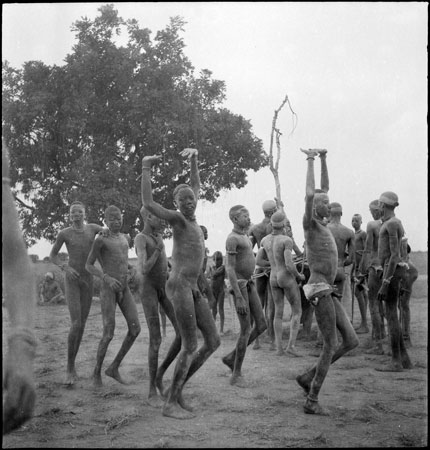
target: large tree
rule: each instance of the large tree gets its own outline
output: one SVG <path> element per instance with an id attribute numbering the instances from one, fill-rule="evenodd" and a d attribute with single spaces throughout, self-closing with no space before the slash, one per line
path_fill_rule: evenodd
<path id="1" fill-rule="evenodd" d="M 210 70 L 202 70 L 197 76 L 191 63 L 184 53 L 185 44 L 181 36 L 185 23 L 180 17 L 171 18 L 170 23 L 151 40 L 151 30 L 139 28 L 136 20 L 123 21 L 111 4 L 99 8 L 99 16 L 92 21 L 84 17 L 72 26 L 77 42 L 62 66 L 48 66 L 39 61 L 29 61 L 20 69 L 13 68 L 5 61 L 3 65 L 3 135 L 11 153 L 11 175 L 26 240 L 30 245 L 42 237 L 52 241 L 58 230 L 68 223 L 68 205 L 76 198 L 86 203 L 89 221 L 100 222 L 104 208 L 110 204 L 118 205 L 124 213 L 124 232 L 131 232 L 140 227 L 139 209 L 141 205 L 139 175 L 143 155 L 163 153 L 163 161 L 156 170 L 153 183 L 155 200 L 167 207 L 173 207 L 171 194 L 175 185 L 187 181 L 188 169 L 178 154 L 186 146 L 199 148 L 202 189 L 202 197 L 214 202 L 221 190 L 246 186 L 246 170 L 257 170 L 269 163 L 260 139 L 254 135 L 249 121 L 223 108 L 222 104 L 225 99 L 225 83 L 213 79 Z M 127 32 L 127 46 L 119 46 L 117 36 Z"/>

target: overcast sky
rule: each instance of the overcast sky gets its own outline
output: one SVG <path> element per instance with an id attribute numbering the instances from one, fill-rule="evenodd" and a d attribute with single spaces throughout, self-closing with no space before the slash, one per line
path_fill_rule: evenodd
<path id="1" fill-rule="evenodd" d="M 298 117 L 297 127 L 291 137 L 292 117 L 287 107 L 280 113 L 277 125 L 283 133 L 281 140 L 282 151 L 280 173 L 282 196 L 298 245 L 303 243 L 302 219 L 304 208 L 306 161 L 299 148 L 327 148 L 330 185 L 329 198 L 343 205 L 343 223 L 350 227 L 353 213 L 363 214 L 363 228 L 371 218 L 367 205 L 384 191 L 390 190 L 398 193 L 400 205 L 395 212 L 402 221 L 413 250 L 427 250 L 428 223 L 427 218 L 427 47 L 428 21 L 427 2 L 368 2 L 334 3 L 246 2 L 113 3 L 123 19 L 136 18 L 141 26 L 156 32 L 167 25 L 171 16 L 181 15 L 187 22 L 183 36 L 186 45 L 185 52 L 197 70 L 210 69 L 214 78 L 225 81 L 227 89 L 225 107 L 251 121 L 255 135 L 263 140 L 264 148 L 268 153 L 273 114 L 287 94 Z M 2 58 L 18 69 L 25 61 L 40 60 L 49 65 L 61 65 L 75 42 L 70 26 L 83 16 L 93 19 L 98 15 L 97 8 L 106 3 L 60 3 L 2 4 Z M 274 178 L 268 168 L 255 173 L 249 172 L 248 185 L 242 189 L 223 194 L 217 203 L 200 202 L 197 213 L 198 222 L 207 226 L 209 233 L 207 245 L 211 253 L 217 250 L 225 251 L 225 240 L 232 227 L 228 217 L 228 209 L 237 203 L 247 206 L 254 224 L 263 219 L 261 203 L 275 196 Z M 51 244 L 41 243 L 28 250 L 42 258 L 49 254 Z M 318 188 L 320 166 L 318 160 L 316 167 Z"/>

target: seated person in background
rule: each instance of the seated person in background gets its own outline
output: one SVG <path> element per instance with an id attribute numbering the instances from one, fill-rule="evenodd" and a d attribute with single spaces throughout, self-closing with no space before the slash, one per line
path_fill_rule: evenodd
<path id="1" fill-rule="evenodd" d="M 44 280 L 40 285 L 39 290 L 39 305 L 50 303 L 51 304 L 65 304 L 65 297 L 58 281 L 55 280 L 54 272 L 46 272 Z"/>

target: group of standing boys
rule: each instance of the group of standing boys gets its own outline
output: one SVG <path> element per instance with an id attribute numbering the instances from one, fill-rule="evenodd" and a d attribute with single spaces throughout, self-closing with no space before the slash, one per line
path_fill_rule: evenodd
<path id="1" fill-rule="evenodd" d="M 222 266 L 222 254 L 217 255 L 214 298 L 210 302 L 202 295 L 201 280 L 205 256 L 204 231 L 196 222 L 195 214 L 200 188 L 197 150 L 188 148 L 180 153 L 190 161 L 190 183 L 177 186 L 173 193 L 175 210 L 166 209 L 152 199 L 151 167 L 160 160 L 160 156 L 145 156 L 142 161 L 141 191 L 144 228 L 136 237 L 135 245 L 138 261 L 135 274 L 150 336 L 148 355 L 150 381 L 148 398 L 151 402 L 163 404 L 163 415 L 179 419 L 194 418 L 193 407 L 183 399 L 183 386 L 221 344 L 215 321 L 217 304 L 224 298 L 224 269 L 228 278 L 240 327 L 240 332 L 235 348 L 221 359 L 232 372 L 230 383 L 237 386 L 247 386 L 241 372 L 247 347 L 273 323 L 272 335 L 278 355 L 282 355 L 282 319 L 285 296 L 291 304 L 292 316 L 287 353 L 300 357 L 295 345 L 301 317 L 301 299 L 299 285 L 305 278 L 293 263 L 292 250 L 301 255 L 292 237 L 291 228 L 282 207 L 271 203 L 261 234 L 256 227 L 250 229 L 249 211 L 242 205 L 233 206 L 228 213 L 234 228 L 226 239 L 226 267 Z M 77 201 L 70 208 L 71 227 L 60 231 L 51 252 L 50 259 L 65 271 L 65 291 L 71 318 L 71 326 L 68 339 L 68 356 L 66 384 L 73 384 L 76 379 L 75 361 L 90 308 L 94 275 L 102 280 L 100 296 L 103 322 L 103 335 L 99 344 L 93 377 L 95 385 L 102 385 L 101 367 L 115 329 L 115 310 L 117 303 L 127 321 L 128 331 L 118 353 L 104 373 L 121 383 L 126 383 L 119 373 L 119 366 L 140 332 L 137 309 L 128 285 L 129 272 L 134 270 L 128 263 L 129 240 L 121 231 L 122 213 L 116 206 L 109 206 L 104 213 L 107 229 L 95 224 L 85 224 L 85 206 Z M 341 205 L 329 202 L 328 192 L 329 186 L 326 150 L 302 150 L 307 156 L 306 194 L 303 226 L 305 237 L 305 252 L 310 275 L 302 290 L 313 307 L 323 345 L 317 364 L 296 379 L 306 393 L 305 412 L 311 414 L 326 414 L 318 402 L 318 395 L 331 364 L 358 345 L 358 338 L 340 300 L 345 279 L 344 266 L 355 262 L 356 238 L 353 232 L 340 224 Z M 383 225 L 369 224 L 365 242 L 361 243 L 358 275 L 368 273 L 369 297 L 373 334 L 377 347 L 381 345 L 382 331 L 380 302 L 384 301 L 391 342 L 392 362 L 385 370 L 401 370 L 412 366 L 406 350 L 397 315 L 397 300 L 405 268 L 402 264 L 400 249 L 404 233 L 401 223 L 393 214 L 398 202 L 395 193 L 385 192 L 378 201 Z M 162 363 L 158 366 L 158 357 L 161 340 L 159 314 L 160 305 L 174 327 L 175 337 Z M 161 233 L 166 223 L 172 228 L 173 246 L 170 274 Z M 321 159 L 321 189 L 315 189 L 314 162 L 316 155 Z M 163 374 L 176 358 L 176 363 L 171 384 L 167 389 L 163 385 Z M 57 255 L 65 242 L 69 255 L 69 264 L 61 264 Z M 198 348 L 197 328 L 201 333 L 204 343 Z M 361 293 L 365 289 L 360 279 L 356 289 Z M 252 250 L 256 242 L 259 248 L 256 258 Z M 361 311 L 366 299 L 361 295 L 359 302 Z M 340 332 L 342 342 L 338 345 L 336 329 Z M 357 332 L 368 326 L 363 321 Z M 225 323 L 221 316 L 221 333 Z"/>

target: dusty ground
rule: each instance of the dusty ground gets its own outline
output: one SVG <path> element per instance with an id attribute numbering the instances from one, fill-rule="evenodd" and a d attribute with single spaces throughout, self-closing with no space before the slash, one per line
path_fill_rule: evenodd
<path id="1" fill-rule="evenodd" d="M 277 357 L 265 341 L 259 351 L 249 347 L 242 371 L 250 384 L 249 388 L 230 387 L 228 370 L 220 359 L 235 346 L 238 322 L 226 300 L 227 327 L 232 332 L 223 337 L 221 346 L 187 384 L 183 394 L 196 407 L 197 417 L 193 420 L 183 421 L 162 417 L 160 408 L 150 407 L 146 401 L 148 385 L 147 360 L 148 333 L 141 305 L 138 306 L 143 331 L 119 369 L 132 383 L 124 387 L 105 375 L 103 388 L 94 389 L 90 380 L 101 329 L 100 302 L 94 301 L 76 364 L 81 378 L 74 388 L 66 388 L 61 383 L 65 373 L 66 341 L 69 325 L 67 306 L 38 306 L 35 321 L 39 344 L 35 366 L 38 398 L 34 418 L 19 429 L 3 438 L 3 448 L 32 447 L 126 447 L 130 448 L 273 447 L 398 447 L 427 445 L 427 381 L 428 299 L 421 289 L 420 298 L 412 298 L 413 347 L 409 351 L 415 368 L 401 373 L 381 373 L 373 369 L 390 358 L 364 354 L 361 347 L 353 355 L 344 357 L 331 367 L 320 394 L 320 403 L 331 412 L 330 417 L 309 416 L 303 413 L 304 394 L 293 379 L 317 360 L 310 355 L 314 342 L 298 341 L 298 348 L 305 354 L 303 358 Z M 104 368 L 112 360 L 125 334 L 125 321 L 118 309 L 116 333 L 107 354 Z M 172 326 L 168 326 L 167 337 L 162 344 L 160 353 L 164 354 L 173 334 Z M 289 309 L 286 305 L 285 328 L 287 339 Z M 8 330 L 7 315 L 3 319 L 3 334 Z M 166 374 L 166 381 L 170 380 L 173 370 L 172 366 Z M 427 277 L 421 276 L 419 281 L 427 285 Z M 359 335 L 362 344 L 369 335 Z"/>

